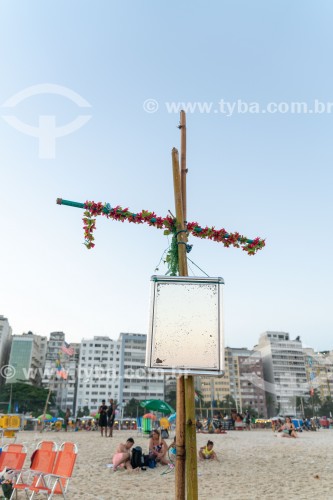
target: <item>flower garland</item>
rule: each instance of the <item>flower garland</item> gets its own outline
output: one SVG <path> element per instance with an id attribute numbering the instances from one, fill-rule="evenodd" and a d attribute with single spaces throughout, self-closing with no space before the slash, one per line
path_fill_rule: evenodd
<path id="1" fill-rule="evenodd" d="M 86 201 L 84 205 L 85 210 L 83 220 L 84 237 L 85 239 L 84 244 L 89 250 L 95 246 L 93 234 L 96 228 L 96 217 L 101 215 L 107 218 L 122 222 L 126 221 L 139 224 L 145 223 L 160 229 L 164 229 L 164 234 L 175 234 L 176 230 L 176 219 L 171 216 L 159 217 L 155 213 L 144 210 L 138 213 L 130 212 L 128 208 L 124 208 L 117 206 L 113 208 L 108 204 L 104 204 L 100 202 Z M 216 230 L 215 227 L 202 227 L 196 222 L 186 223 L 186 228 L 189 234 L 202 239 L 207 239 L 222 243 L 226 247 L 232 246 L 237 248 L 241 248 L 250 255 L 253 255 L 265 246 L 265 240 L 258 237 L 252 240 L 236 232 L 230 233 L 224 229 Z"/>

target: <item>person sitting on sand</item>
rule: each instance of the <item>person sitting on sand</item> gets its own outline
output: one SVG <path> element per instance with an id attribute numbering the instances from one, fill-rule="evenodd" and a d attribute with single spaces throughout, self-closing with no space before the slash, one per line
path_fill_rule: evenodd
<path id="1" fill-rule="evenodd" d="M 163 465 L 168 465 L 169 463 L 166 457 L 166 456 L 168 449 L 166 442 L 161 438 L 160 433 L 159 431 L 155 429 L 152 433 L 151 436 L 149 443 L 149 456 L 155 458 L 156 462 L 160 462 Z"/>
<path id="2" fill-rule="evenodd" d="M 133 438 L 128 438 L 125 444 L 121 443 L 119 444 L 113 457 L 113 465 L 114 471 L 117 471 L 119 467 L 124 467 L 128 470 L 132 470 L 131 461 L 130 463 L 131 456 L 130 451 L 134 444 L 134 442 Z"/>
<path id="3" fill-rule="evenodd" d="M 214 443 L 210 440 L 209 439 L 206 446 L 200 448 L 199 453 L 199 458 L 201 461 L 207 459 L 216 460 L 218 461 L 217 455 L 213 449 Z"/>
<path id="4" fill-rule="evenodd" d="M 203 431 L 203 425 L 198 418 L 196 421 L 196 429 L 198 433 Z"/>
<path id="5" fill-rule="evenodd" d="M 176 460 L 177 449 L 176 448 L 176 435 L 173 440 L 169 446 L 168 447 L 168 456 L 171 463 L 172 464 L 174 464 Z"/>
<path id="6" fill-rule="evenodd" d="M 286 417 L 284 425 L 282 425 L 278 432 L 282 432 L 282 437 L 290 437 L 297 438 L 297 435 L 294 424 L 293 424 L 291 419 L 290 417 Z"/>
<path id="7" fill-rule="evenodd" d="M 244 426 L 244 421 L 243 423 L 244 417 L 242 414 L 238 413 L 236 415 L 234 426 L 236 431 L 237 430 L 243 430 Z"/>
<path id="8" fill-rule="evenodd" d="M 217 434 L 226 434 L 226 431 L 224 430 L 222 422 L 220 422 L 218 426 L 215 430 L 214 433 Z"/>

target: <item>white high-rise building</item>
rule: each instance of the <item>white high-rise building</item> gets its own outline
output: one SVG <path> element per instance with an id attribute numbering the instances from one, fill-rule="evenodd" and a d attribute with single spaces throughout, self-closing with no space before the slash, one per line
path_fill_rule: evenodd
<path id="1" fill-rule="evenodd" d="M 309 388 L 307 381 L 304 354 L 302 347 L 302 343 L 298 337 L 294 340 L 290 340 L 289 333 L 283 332 L 267 331 L 260 335 L 258 346 L 255 346 L 255 350 L 260 351 L 262 356 L 265 382 L 267 406 L 271 408 L 271 412 L 275 411 L 283 415 L 296 415 L 296 397 L 308 394 Z"/>
<path id="2" fill-rule="evenodd" d="M 9 324 L 8 319 L 1 315 L 0 316 L 0 364 L 1 368 L 8 364 L 9 357 L 12 337 L 12 330 Z M 0 384 L 4 382 L 4 378 L 2 376 L 2 371 L 0 377 Z"/>
<path id="3" fill-rule="evenodd" d="M 103 399 L 107 402 L 111 397 L 119 403 L 126 403 L 133 398 L 138 400 L 151 399 L 164 399 L 164 375 L 149 375 L 145 368 L 146 334 L 121 333 L 118 340 L 113 340 L 108 337 L 95 337 L 91 340 L 82 340 L 81 345 L 79 362 L 76 413 L 80 409 L 87 407 L 92 411 L 97 411 Z"/>
<path id="4" fill-rule="evenodd" d="M 87 407 L 92 411 L 97 411 L 103 399 L 107 400 L 111 398 L 119 400 L 119 373 L 120 347 L 118 342 L 107 337 L 97 336 L 90 340 L 84 339 L 81 341 L 78 373 L 76 406 L 75 413 L 77 414 L 78 410 Z"/>
<path id="5" fill-rule="evenodd" d="M 119 389 L 119 402 L 127 402 L 133 398 L 138 400 L 151 399 L 164 399 L 164 374 L 160 374 L 148 373 L 145 367 L 145 362 L 146 344 L 147 336 L 144 334 L 121 333 L 118 341 L 120 346 L 120 366 Z"/>

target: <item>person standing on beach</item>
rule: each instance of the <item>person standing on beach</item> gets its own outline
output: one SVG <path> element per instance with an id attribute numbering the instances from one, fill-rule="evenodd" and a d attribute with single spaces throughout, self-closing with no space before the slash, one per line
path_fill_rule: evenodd
<path id="1" fill-rule="evenodd" d="M 247 430 L 251 430 L 251 417 L 249 411 L 247 411 L 244 419 L 245 421 L 246 428 Z"/>
<path id="2" fill-rule="evenodd" d="M 108 419 L 107 423 L 109 430 L 109 437 L 112 437 L 113 435 L 113 431 L 115 416 L 115 406 L 114 401 L 111 397 L 110 401 L 110 405 L 107 411 L 107 415 Z"/>
<path id="3" fill-rule="evenodd" d="M 103 437 L 105 430 L 105 437 L 107 437 L 107 412 L 108 408 L 105 403 L 105 400 L 102 400 L 102 403 L 100 407 L 99 408 L 99 424 L 101 431 L 101 436 Z"/>

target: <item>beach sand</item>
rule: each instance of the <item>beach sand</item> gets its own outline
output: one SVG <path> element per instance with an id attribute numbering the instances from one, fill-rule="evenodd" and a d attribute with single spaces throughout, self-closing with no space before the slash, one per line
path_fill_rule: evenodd
<path id="1" fill-rule="evenodd" d="M 300 499 L 333 500 L 333 430 L 320 430 L 316 432 L 303 432 L 295 439 L 277 437 L 271 430 L 253 430 L 249 431 L 230 431 L 226 434 L 218 435 L 197 434 L 197 447 L 205 445 L 208 439 L 212 439 L 220 462 L 198 462 L 199 499 L 207 499 L 260 500 L 283 500 Z M 66 440 L 75 442 L 79 447 L 78 458 L 68 492 L 68 498 L 75 500 L 110 500 L 149 499 L 170 500 L 174 498 L 174 472 L 164 475 L 160 475 L 166 468 L 162 466 L 144 471 L 128 473 L 122 470 L 115 472 L 106 465 L 112 462 L 112 456 L 118 443 L 123 442 L 129 437 L 133 437 L 136 445 L 141 446 L 147 453 L 148 438 L 137 435 L 137 431 L 115 431 L 113 438 L 102 438 L 99 432 L 46 432 L 42 434 L 33 432 L 20 432 L 17 441 L 27 445 L 29 458 L 38 440 L 55 440 L 59 444 Z"/>

